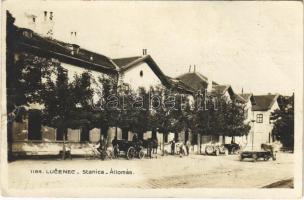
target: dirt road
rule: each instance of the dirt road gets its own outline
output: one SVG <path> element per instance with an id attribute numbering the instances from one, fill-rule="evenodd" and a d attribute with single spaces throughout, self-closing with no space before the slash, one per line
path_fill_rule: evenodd
<path id="1" fill-rule="evenodd" d="M 230 188 L 260 188 L 282 180 L 293 179 L 293 154 L 283 153 L 279 153 L 276 161 L 265 161 L 251 162 L 250 160 L 240 162 L 238 156 L 217 156 L 191 155 L 186 157 L 170 156 L 160 156 L 156 159 L 128 160 L 122 158 L 115 160 L 86 160 L 83 158 L 79 158 L 71 160 L 58 160 L 54 159 L 44 160 L 21 160 L 15 161 L 9 164 L 9 187 L 15 189 L 66 188 L 118 187 L 123 188 L 194 188 L 198 187 L 209 188 L 215 188 L 219 187 Z"/>

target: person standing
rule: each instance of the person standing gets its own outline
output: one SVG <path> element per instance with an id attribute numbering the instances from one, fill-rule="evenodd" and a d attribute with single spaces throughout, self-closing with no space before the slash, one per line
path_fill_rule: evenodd
<path id="1" fill-rule="evenodd" d="M 171 142 L 171 154 L 174 155 L 175 153 L 175 142 L 173 139 Z"/>
<path id="2" fill-rule="evenodd" d="M 189 155 L 189 151 L 191 146 L 191 144 L 189 140 L 188 139 L 186 143 L 186 147 L 187 157 Z"/>

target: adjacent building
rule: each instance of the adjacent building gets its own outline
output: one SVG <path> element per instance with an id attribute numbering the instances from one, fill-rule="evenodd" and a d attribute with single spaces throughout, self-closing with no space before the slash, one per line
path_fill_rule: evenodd
<path id="1" fill-rule="evenodd" d="M 274 141 L 274 139 L 272 135 L 272 130 L 274 125 L 273 122 L 270 117 L 272 112 L 280 108 L 278 104 L 278 100 L 279 94 L 268 94 L 266 95 L 255 95 L 254 97 L 255 103 L 252 107 L 252 112 L 253 120 L 251 133 L 249 135 L 248 146 L 249 146 L 254 149 L 260 149 L 262 143 L 270 143 Z"/>

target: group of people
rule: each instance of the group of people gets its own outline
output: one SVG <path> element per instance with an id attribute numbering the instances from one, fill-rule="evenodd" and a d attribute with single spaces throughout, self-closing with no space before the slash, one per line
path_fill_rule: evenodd
<path id="1" fill-rule="evenodd" d="M 145 141 L 142 141 L 139 139 L 137 134 L 134 134 L 133 138 L 132 139 L 133 146 L 137 149 L 141 148 L 141 146 L 143 146 L 147 149 L 147 153 L 146 156 L 151 158 L 152 156 L 152 149 L 154 154 L 154 152 L 155 146 L 157 147 L 158 143 L 156 138 L 156 142 L 151 138 Z M 179 142 L 173 139 L 170 143 L 171 145 L 171 155 L 175 155 L 177 154 L 181 156 L 186 155 L 188 156 L 190 151 L 191 144 L 189 140 L 188 139 L 186 143 Z M 99 153 L 102 154 L 107 151 L 106 138 L 105 140 L 102 136 L 99 141 L 96 146 L 95 146 Z M 112 145 L 113 149 L 114 157 L 117 157 L 118 155 L 119 150 L 117 137 L 116 135 L 112 141 Z M 157 153 L 157 149 L 156 150 Z"/>
<path id="2" fill-rule="evenodd" d="M 174 139 L 170 142 L 171 146 L 171 155 L 175 155 L 176 153 L 180 155 L 180 156 L 185 155 L 187 155 L 188 157 L 189 153 L 191 144 L 189 140 L 187 140 L 186 144 L 180 143 L 178 146 L 179 150 L 178 148 L 176 152 L 176 141 Z"/>

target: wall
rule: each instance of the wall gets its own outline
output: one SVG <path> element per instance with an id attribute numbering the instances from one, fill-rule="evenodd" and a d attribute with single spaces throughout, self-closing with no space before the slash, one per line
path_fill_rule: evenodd
<path id="1" fill-rule="evenodd" d="M 92 84 L 91 86 L 94 91 L 95 91 L 93 97 L 94 102 L 97 102 L 98 100 L 98 98 L 97 91 L 100 91 L 102 88 L 100 84 L 98 84 L 98 77 L 103 77 L 101 76 L 109 77 L 109 76 L 103 73 L 96 71 L 92 71 L 92 70 L 88 72 L 90 72 L 92 76 L 92 77 L 95 81 L 92 80 Z M 86 68 L 77 67 L 79 66 L 72 65 L 65 63 L 61 63 L 61 66 L 67 70 L 68 70 L 68 74 L 69 82 L 71 82 L 74 80 L 74 76 L 77 74 L 79 75 L 89 70 L 84 69 Z"/>
<path id="2" fill-rule="evenodd" d="M 253 118 L 255 121 L 253 126 L 252 124 L 252 128 L 251 131 L 248 136 L 248 148 L 252 148 L 258 150 L 261 148 L 261 144 L 264 143 L 273 142 L 271 137 L 271 133 L 273 128 L 273 124 L 270 123 L 270 118 L 271 114 L 274 110 L 279 109 L 278 103 L 276 102 L 275 102 L 270 110 L 266 111 L 253 111 Z M 258 123 L 256 122 L 258 113 L 263 115 L 263 123 Z M 252 136 L 253 138 L 253 146 L 252 143 Z"/>
<path id="3" fill-rule="evenodd" d="M 143 87 L 148 90 L 151 87 L 149 86 L 153 86 L 161 84 L 161 82 L 158 77 L 154 73 L 146 63 L 143 63 L 139 65 L 135 67 L 134 67 L 127 71 L 122 75 L 123 82 L 129 84 L 131 88 L 136 90 L 139 87 Z M 141 70 L 142 72 L 142 76 L 140 76 Z"/>

